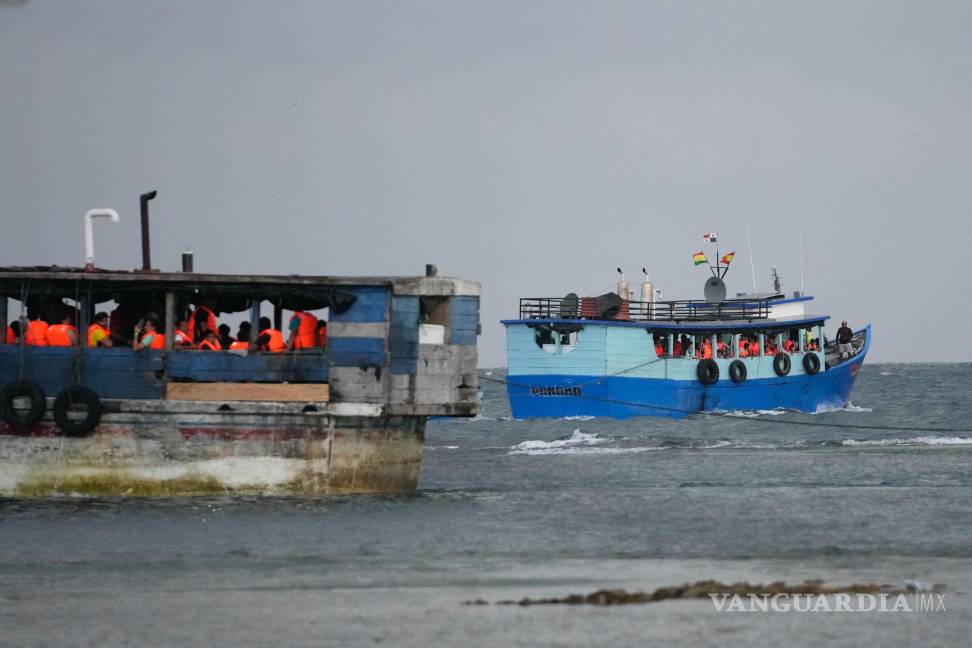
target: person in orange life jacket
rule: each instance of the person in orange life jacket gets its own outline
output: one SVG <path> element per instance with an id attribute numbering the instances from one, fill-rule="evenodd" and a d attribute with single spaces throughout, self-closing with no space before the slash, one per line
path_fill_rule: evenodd
<path id="1" fill-rule="evenodd" d="M 220 324 L 218 328 L 218 338 L 222 349 L 228 349 L 235 340 L 230 334 L 231 330 L 228 324 Z"/>
<path id="2" fill-rule="evenodd" d="M 797 340 L 794 336 L 790 336 L 784 343 L 783 348 L 787 353 L 792 354 L 799 352 L 799 344 Z"/>
<path id="3" fill-rule="evenodd" d="M 188 331 L 188 322 L 184 319 L 182 319 L 177 322 L 173 335 L 174 335 L 174 347 L 191 347 L 192 343 L 189 338 Z"/>
<path id="4" fill-rule="evenodd" d="M 164 334 L 160 333 L 156 330 L 156 324 L 154 320 L 150 318 L 139 322 L 133 329 L 133 339 L 132 346 L 134 350 L 152 349 L 157 350 L 165 349 L 165 339 Z"/>
<path id="5" fill-rule="evenodd" d="M 47 335 L 49 327 L 48 323 L 41 318 L 35 307 L 28 307 L 28 322 L 26 323 L 25 342 L 27 345 L 40 346 L 47 346 L 48 342 Z"/>
<path id="6" fill-rule="evenodd" d="M 779 351 L 776 341 L 776 335 L 772 336 L 767 336 L 765 340 L 765 347 L 764 354 L 768 356 L 776 355 Z"/>
<path id="7" fill-rule="evenodd" d="M 50 346 L 74 346 L 78 344 L 78 334 L 77 330 L 71 323 L 73 317 L 69 314 L 65 314 L 61 319 L 61 323 L 50 326 L 48 330 L 48 342 Z"/>
<path id="8" fill-rule="evenodd" d="M 258 348 L 262 351 L 279 352 L 283 352 L 287 346 L 280 331 L 273 328 L 270 319 L 266 317 L 261 317 L 259 321 L 260 327 L 260 333 L 256 341 Z"/>
<path id="9" fill-rule="evenodd" d="M 217 317 L 207 301 L 196 305 L 195 309 L 190 316 L 188 322 L 189 328 L 187 332 L 191 343 L 203 339 L 206 330 L 218 331 L 218 326 Z"/>
<path id="10" fill-rule="evenodd" d="M 678 357 L 682 356 L 682 343 L 680 339 L 676 338 L 673 347 L 673 357 Z"/>
<path id="11" fill-rule="evenodd" d="M 317 338 L 319 346 L 322 350 L 327 348 L 327 320 L 319 320 L 317 326 Z"/>
<path id="12" fill-rule="evenodd" d="M 222 350 L 222 346 L 217 336 L 216 332 L 211 329 L 207 329 L 204 334 L 204 337 L 197 347 L 199 350 L 216 351 Z"/>
<path id="13" fill-rule="evenodd" d="M 87 346 L 92 348 L 97 347 L 109 347 L 113 346 L 108 327 L 109 318 L 106 312 L 99 312 L 95 315 L 94 322 L 88 327 L 87 334 Z"/>
<path id="14" fill-rule="evenodd" d="M 18 321 L 12 321 L 6 330 L 6 344 L 15 345 L 20 343 L 21 332 L 21 323 Z"/>
<path id="15" fill-rule="evenodd" d="M 708 337 L 702 342 L 701 349 L 701 359 L 712 359 L 712 348 L 711 341 Z"/>
<path id="16" fill-rule="evenodd" d="M 240 323 L 237 335 L 237 339 L 229 345 L 229 350 L 245 350 L 249 348 L 249 339 L 251 328 L 250 322 L 246 321 Z"/>
<path id="17" fill-rule="evenodd" d="M 316 338 L 318 321 L 316 317 L 303 311 L 298 310 L 293 312 L 288 325 L 289 335 L 286 348 L 291 349 L 312 348 L 318 345 Z"/>
<path id="18" fill-rule="evenodd" d="M 656 355 L 660 357 L 668 354 L 668 345 L 669 339 L 667 335 L 655 334 L 653 338 Z"/>
<path id="19" fill-rule="evenodd" d="M 723 339 L 721 335 L 717 337 L 717 354 L 719 358 L 725 358 L 729 357 L 729 349 Z"/>

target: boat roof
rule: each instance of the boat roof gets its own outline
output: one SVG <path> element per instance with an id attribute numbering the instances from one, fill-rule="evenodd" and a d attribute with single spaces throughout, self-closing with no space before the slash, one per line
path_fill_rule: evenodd
<path id="1" fill-rule="evenodd" d="M 830 315 L 806 315 L 792 319 L 776 319 L 766 318 L 757 320 L 705 321 L 635 321 L 588 319 L 545 319 L 541 318 L 502 320 L 501 324 L 508 326 L 521 324 L 531 326 L 547 325 L 558 326 L 596 326 L 631 327 L 662 331 L 687 331 L 712 332 L 746 330 L 780 330 L 820 324 L 830 319 Z"/>
<path id="2" fill-rule="evenodd" d="M 265 275 L 226 274 L 115 270 L 52 266 L 14 266 L 0 268 L 0 296 L 19 300 L 39 296 L 65 298 L 89 296 L 98 302 L 114 299 L 119 296 L 174 291 L 219 299 L 225 312 L 245 309 L 249 299 L 278 300 L 285 308 L 308 310 L 353 303 L 354 297 L 348 291 L 353 288 L 370 287 L 385 288 L 396 295 L 480 295 L 479 283 L 447 277 L 393 276 Z"/>

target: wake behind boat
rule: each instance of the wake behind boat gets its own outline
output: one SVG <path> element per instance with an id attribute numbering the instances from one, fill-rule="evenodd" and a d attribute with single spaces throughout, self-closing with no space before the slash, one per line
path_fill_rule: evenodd
<path id="1" fill-rule="evenodd" d="M 645 274 L 640 301 L 631 300 L 629 286 L 622 273 L 616 291 L 595 297 L 521 298 L 518 318 L 501 321 L 507 330 L 508 394 L 514 418 L 588 416 L 623 418 L 645 415 L 683 417 L 696 412 L 784 409 L 813 412 L 847 405 L 854 380 L 870 347 L 871 325 L 855 332 L 842 346 L 825 340 L 822 329 L 829 316 L 806 311 L 814 298 L 798 293 L 786 298 L 775 281 L 774 292 L 726 297 L 725 275 L 734 253 L 722 256 L 706 283 L 704 300 L 662 301 Z M 693 256 L 696 265 L 709 264 L 702 251 Z"/>

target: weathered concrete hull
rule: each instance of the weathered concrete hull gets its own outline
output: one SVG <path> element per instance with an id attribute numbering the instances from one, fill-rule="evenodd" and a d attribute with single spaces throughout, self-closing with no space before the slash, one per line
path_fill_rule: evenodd
<path id="1" fill-rule="evenodd" d="M 90 496 L 181 496 L 234 494 L 287 495 L 321 495 L 343 493 L 400 493 L 413 491 L 417 487 L 425 425 L 425 416 L 345 416 L 328 412 L 324 403 L 319 411 L 301 411 L 312 406 L 286 408 L 278 404 L 234 403 L 232 411 L 218 411 L 220 403 L 155 404 L 147 408 L 159 411 L 117 411 L 107 412 L 93 434 L 85 438 L 65 438 L 49 418 L 29 428 L 15 429 L 0 422 L 0 496 L 33 497 L 80 494 Z"/>

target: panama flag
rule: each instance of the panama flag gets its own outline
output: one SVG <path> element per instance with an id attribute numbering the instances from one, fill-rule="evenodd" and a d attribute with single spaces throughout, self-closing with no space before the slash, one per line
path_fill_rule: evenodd
<path id="1" fill-rule="evenodd" d="M 702 236 L 704 241 L 712 243 L 717 242 L 718 237 L 717 233 L 706 233 Z"/>

